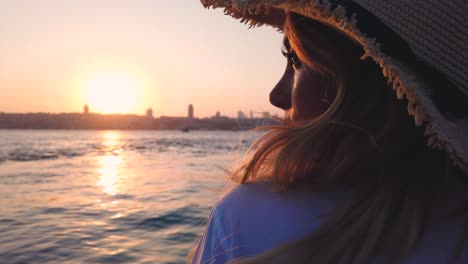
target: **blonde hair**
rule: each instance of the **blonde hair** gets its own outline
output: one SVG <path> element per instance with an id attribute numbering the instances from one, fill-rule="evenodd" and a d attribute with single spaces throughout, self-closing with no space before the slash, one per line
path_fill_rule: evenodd
<path id="1" fill-rule="evenodd" d="M 417 128 L 406 112 L 406 102 L 398 101 L 376 64 L 371 60 L 360 61 L 361 49 L 339 33 L 317 22 L 292 12 L 286 19 L 284 30 L 292 48 L 303 63 L 327 77 L 337 92 L 328 109 L 319 117 L 307 122 L 284 121 L 284 125 L 265 128 L 270 131 L 259 139 L 248 152 L 242 164 L 233 173 L 234 179 L 240 183 L 265 179 L 273 179 L 281 190 L 287 190 L 296 185 L 308 185 L 312 191 L 323 192 L 339 189 L 351 190 L 351 195 L 344 200 L 337 201 L 337 206 L 316 231 L 303 240 L 282 246 L 266 254 L 238 263 L 312 263 L 361 264 L 370 263 L 376 255 L 389 256 L 392 262 L 398 263 L 416 246 L 423 233 L 427 216 L 446 178 L 455 178 L 463 173 L 455 168 L 449 161 L 446 154 L 426 147 L 423 128 Z M 462 239 L 453 255 L 454 262 L 463 244 Z"/>

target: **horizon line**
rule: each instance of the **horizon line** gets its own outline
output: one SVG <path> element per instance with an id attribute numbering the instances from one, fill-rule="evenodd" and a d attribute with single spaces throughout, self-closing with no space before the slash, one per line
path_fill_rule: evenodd
<path id="1" fill-rule="evenodd" d="M 33 111 L 29 112 L 8 112 L 0 111 L 0 114 L 12 114 L 10 115 L 19 114 L 80 114 L 84 115 L 88 114 L 88 115 L 92 114 L 103 115 L 123 115 L 144 116 L 149 116 L 145 114 L 131 113 L 110 113 L 90 112 L 86 113 L 82 112 L 36 112 Z M 266 115 L 274 117 L 279 115 L 275 113 L 271 115 L 269 111 L 257 112 L 259 111 L 252 111 L 252 113 L 256 115 L 252 117 L 255 118 L 262 118 Z M 193 118 L 206 118 L 219 117 L 240 118 L 237 116 L 232 116 L 220 114 L 219 116 L 215 114 L 216 115 L 198 117 L 194 116 Z M 161 114 L 163 115 L 155 116 L 152 115 L 153 118 L 168 117 L 173 117 L 188 118 L 188 115 L 169 115 Z M 242 111 L 245 115 L 244 119 L 248 119 L 251 117 Z"/>

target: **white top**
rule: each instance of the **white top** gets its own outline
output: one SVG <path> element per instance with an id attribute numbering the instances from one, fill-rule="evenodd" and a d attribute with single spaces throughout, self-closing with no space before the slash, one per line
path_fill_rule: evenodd
<path id="1" fill-rule="evenodd" d="M 203 236 L 200 241 L 194 258 L 193 263 L 225 263 L 236 258 L 255 255 L 290 241 L 298 239 L 312 232 L 318 225 L 322 214 L 326 213 L 327 209 L 332 207 L 332 197 L 327 197 L 300 190 L 282 193 L 275 192 L 273 184 L 256 182 L 239 185 L 223 195 L 214 206 L 209 219 Z"/>
<path id="2" fill-rule="evenodd" d="M 337 198 L 337 194 L 319 194 L 304 190 L 293 190 L 283 193 L 279 193 L 274 190 L 273 184 L 257 182 L 239 185 L 223 195 L 214 206 L 210 216 L 204 233 L 199 243 L 192 264 L 212 264 L 225 263 L 236 258 L 253 256 L 289 242 L 303 238 L 313 232 L 319 225 L 324 216 L 334 207 L 334 202 Z M 463 219 L 459 217 L 435 221 L 434 224 L 428 226 L 420 244 L 412 254 L 405 259 L 404 264 L 438 264 L 447 263 L 462 232 Z M 435 211 L 447 211 L 456 204 L 460 205 L 460 197 L 464 195 L 457 187 L 452 185 L 452 189 L 446 195 L 440 205 L 436 205 Z M 468 263 L 468 248 L 465 246 L 458 263 Z M 375 261 L 382 264 L 383 258 Z"/>

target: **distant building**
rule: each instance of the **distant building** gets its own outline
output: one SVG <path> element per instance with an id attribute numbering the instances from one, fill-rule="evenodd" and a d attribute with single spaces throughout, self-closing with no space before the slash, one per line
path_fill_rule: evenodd
<path id="1" fill-rule="evenodd" d="M 243 111 L 239 110 L 237 113 L 237 118 L 240 119 L 245 119 L 246 117 Z"/>
<path id="2" fill-rule="evenodd" d="M 153 112 L 152 108 L 148 108 L 146 111 L 146 117 L 151 118 L 152 120 L 153 116 Z"/>
<path id="3" fill-rule="evenodd" d="M 253 111 L 250 111 L 250 119 L 253 119 Z"/>
<path id="4" fill-rule="evenodd" d="M 263 118 L 270 118 L 270 113 L 268 112 L 263 112 L 263 116 L 262 114 Z"/>
<path id="5" fill-rule="evenodd" d="M 188 107 L 188 119 L 192 120 L 194 117 L 194 108 L 192 104 L 191 103 Z"/>
<path id="6" fill-rule="evenodd" d="M 220 111 L 217 111 L 215 115 L 215 117 L 219 118 L 221 116 Z"/>
<path id="7" fill-rule="evenodd" d="M 86 103 L 83 109 L 83 113 L 85 114 L 88 114 L 89 112 L 89 107 Z"/>

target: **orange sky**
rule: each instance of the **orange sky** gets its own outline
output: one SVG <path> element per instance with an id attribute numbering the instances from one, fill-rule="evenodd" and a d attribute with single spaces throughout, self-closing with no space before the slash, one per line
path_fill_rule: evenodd
<path id="1" fill-rule="evenodd" d="M 0 62 L 0 112 L 79 112 L 87 102 L 92 110 L 103 112 L 128 112 L 144 114 L 146 108 L 152 107 L 156 116 L 164 115 L 173 116 L 186 115 L 188 103 L 194 104 L 196 117 L 206 117 L 214 115 L 217 110 L 228 116 L 236 116 L 237 110 L 282 114 L 268 103 L 268 94 L 282 74 L 285 61 L 280 52 L 282 35 L 271 28 L 252 29 L 222 14 L 222 10 L 205 10 L 197 0 L 146 1 L 140 0 L 87 0 L 73 1 L 51 0 L 12 0 L 0 2 L 0 48 L 2 55 Z"/>

